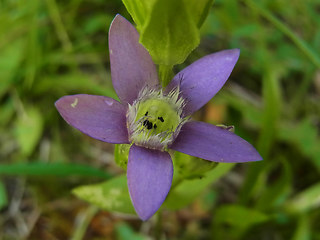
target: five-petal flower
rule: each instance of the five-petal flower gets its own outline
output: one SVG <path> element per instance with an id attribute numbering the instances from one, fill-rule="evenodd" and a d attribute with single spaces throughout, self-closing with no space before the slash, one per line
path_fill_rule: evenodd
<path id="1" fill-rule="evenodd" d="M 168 149 L 182 152 L 197 157 L 216 162 L 242 162 L 263 160 L 258 152 L 247 142 L 230 131 L 203 122 L 191 121 L 187 117 L 199 109 L 211 99 L 222 87 L 231 73 L 239 57 L 239 49 L 226 50 L 205 56 L 178 73 L 164 90 L 160 90 L 157 70 L 148 52 L 139 42 L 139 35 L 135 28 L 125 19 L 117 14 L 110 27 L 109 34 L 109 45 L 112 82 L 120 102 L 108 97 L 82 94 L 66 96 L 59 99 L 55 104 L 62 117 L 71 125 L 86 134 L 94 138 L 105 142 L 119 144 L 132 144 L 129 153 L 127 169 L 127 176 L 129 192 L 136 212 L 142 220 L 147 220 L 156 212 L 166 198 L 171 186 L 173 174 L 173 165 Z"/>

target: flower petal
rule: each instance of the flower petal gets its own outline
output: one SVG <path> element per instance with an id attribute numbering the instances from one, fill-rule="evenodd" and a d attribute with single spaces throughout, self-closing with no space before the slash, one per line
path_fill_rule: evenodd
<path id="1" fill-rule="evenodd" d="M 127 170 L 127 175 L 129 192 L 135 209 L 140 218 L 145 221 L 151 217 L 159 208 L 165 199 L 170 189 L 173 175 L 173 166 L 171 158 L 168 153 L 136 146 L 137 145 L 132 145 L 129 155 Z"/>
<path id="2" fill-rule="evenodd" d="M 129 143 L 128 138 L 128 134 L 126 126 L 126 107 L 114 99 L 108 97 L 82 94 L 65 96 L 56 101 L 55 105 L 62 117 L 71 125 L 89 136 L 102 141 L 112 143 Z"/>
<path id="3" fill-rule="evenodd" d="M 234 49 L 230 50 L 226 50 L 208 55 L 198 60 L 181 71 L 179 72 L 169 84 L 166 91 L 167 92 L 180 85 L 181 96 L 186 100 L 186 105 L 184 109 L 184 116 L 188 116 L 198 110 L 212 98 L 223 86 L 229 77 L 239 57 L 240 51 L 239 49 Z"/>
<path id="4" fill-rule="evenodd" d="M 131 104 L 137 97 L 140 90 L 147 85 L 151 87 L 159 85 L 157 70 L 148 51 L 139 42 L 139 34 L 132 24 L 120 15 L 117 15 L 111 24 L 109 32 L 109 44 L 110 60 L 112 81 L 116 92 L 122 102 L 127 102 Z"/>
<path id="5" fill-rule="evenodd" d="M 170 148 L 174 150 L 210 161 L 221 162 L 245 162 L 262 160 L 262 158 L 252 145 L 240 137 L 229 131 L 213 125 L 202 122 L 197 122 L 195 121 L 186 123 L 182 128 L 178 136 Z"/>

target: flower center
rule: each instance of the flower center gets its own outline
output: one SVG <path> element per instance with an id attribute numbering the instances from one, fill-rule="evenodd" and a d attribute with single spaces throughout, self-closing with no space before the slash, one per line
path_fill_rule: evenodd
<path id="1" fill-rule="evenodd" d="M 175 89 L 165 96 L 161 90 L 157 90 L 143 89 L 139 94 L 138 99 L 131 105 L 129 105 L 129 109 L 127 115 L 127 123 L 130 141 L 137 145 L 153 149 L 166 150 L 167 146 L 171 144 L 180 131 L 181 127 L 187 120 L 181 118 L 182 109 L 184 105 L 183 99 L 179 98 L 179 91 Z"/>

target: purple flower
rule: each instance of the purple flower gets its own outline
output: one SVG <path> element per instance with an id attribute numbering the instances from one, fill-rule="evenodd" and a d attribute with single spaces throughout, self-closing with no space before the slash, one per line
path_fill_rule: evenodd
<path id="1" fill-rule="evenodd" d="M 108 97 L 82 94 L 61 97 L 55 104 L 60 114 L 68 123 L 82 132 L 94 138 L 105 142 L 119 144 L 132 144 L 129 153 L 127 169 L 127 176 L 129 192 L 136 212 L 142 220 L 147 220 L 156 212 L 166 198 L 171 186 L 173 174 L 173 164 L 168 150 L 174 150 L 210 161 L 221 162 L 242 162 L 263 160 L 259 154 L 252 145 L 228 130 L 203 122 L 191 121 L 188 116 L 201 108 L 205 104 L 217 93 L 227 80 L 239 57 L 239 49 L 226 50 L 203 57 L 186 68 L 176 75 L 168 86 L 163 91 L 159 86 L 157 70 L 148 52 L 139 42 L 139 35 L 135 28 L 125 19 L 117 14 L 111 25 L 109 32 L 109 44 L 112 82 L 120 102 Z"/>

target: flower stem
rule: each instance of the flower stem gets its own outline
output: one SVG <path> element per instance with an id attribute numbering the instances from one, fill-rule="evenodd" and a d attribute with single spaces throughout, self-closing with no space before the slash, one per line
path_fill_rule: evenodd
<path id="1" fill-rule="evenodd" d="M 160 81 L 162 85 L 162 87 L 166 87 L 171 80 L 173 76 L 173 69 L 172 71 L 173 66 L 171 65 L 159 65 L 159 75 Z"/>
<path id="2" fill-rule="evenodd" d="M 89 225 L 91 221 L 98 211 L 99 210 L 96 206 L 90 205 L 85 212 L 80 215 L 78 220 L 76 223 L 75 229 L 72 238 L 71 236 L 71 240 L 79 240 L 83 239 Z"/>
<path id="3" fill-rule="evenodd" d="M 310 59 L 317 68 L 320 68 L 320 59 L 318 55 L 307 45 L 305 41 L 304 41 L 300 38 L 289 28 L 274 16 L 267 10 L 261 7 L 253 1 L 251 0 L 244 0 L 245 4 L 256 11 L 262 16 L 268 20 L 284 34 L 291 39 L 296 46 Z"/>

